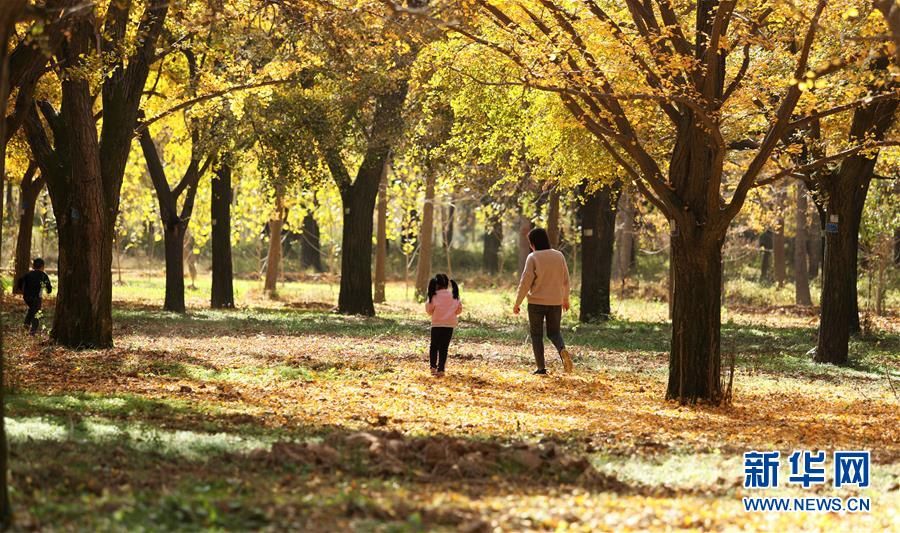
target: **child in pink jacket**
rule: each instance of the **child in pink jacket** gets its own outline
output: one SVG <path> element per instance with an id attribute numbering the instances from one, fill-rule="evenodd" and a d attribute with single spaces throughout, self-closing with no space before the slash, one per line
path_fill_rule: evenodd
<path id="1" fill-rule="evenodd" d="M 462 305 L 459 296 L 459 289 L 457 283 L 444 274 L 439 274 L 429 281 L 426 307 L 426 311 L 431 317 L 431 325 L 430 363 L 432 375 L 443 376 L 450 343 L 454 329 L 458 324 L 458 316 L 462 311 Z"/>

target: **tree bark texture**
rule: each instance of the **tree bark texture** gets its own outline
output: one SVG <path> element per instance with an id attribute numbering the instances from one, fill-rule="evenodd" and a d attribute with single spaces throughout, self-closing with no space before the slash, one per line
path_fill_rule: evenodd
<path id="1" fill-rule="evenodd" d="M 581 246 L 581 291 L 579 321 L 590 322 L 609 319 L 611 314 L 610 291 L 616 215 L 615 198 L 621 187 L 621 182 L 610 186 L 603 186 L 589 193 L 582 186 L 582 193 L 585 197 L 581 210 L 582 237 Z"/>
<path id="2" fill-rule="evenodd" d="M 32 164 L 26 172 L 19 186 L 20 190 L 19 198 L 20 208 L 18 230 L 15 254 L 15 276 L 13 280 L 17 280 L 29 271 L 32 259 L 31 254 L 34 221 L 37 199 L 45 184 L 42 176 L 35 177 L 37 166 Z M 18 294 L 17 289 L 13 290 Z"/>
<path id="3" fill-rule="evenodd" d="M 815 361 L 843 365 L 849 362 L 849 336 L 859 325 L 856 288 L 857 284 L 858 241 L 863 209 L 878 154 L 859 154 L 844 159 L 835 172 L 819 180 L 825 192 L 826 224 L 821 303 L 821 316 Z M 858 108 L 854 113 L 850 131 L 851 141 L 858 142 L 866 138 L 881 140 L 892 124 L 898 104 L 898 100 L 888 100 Z"/>

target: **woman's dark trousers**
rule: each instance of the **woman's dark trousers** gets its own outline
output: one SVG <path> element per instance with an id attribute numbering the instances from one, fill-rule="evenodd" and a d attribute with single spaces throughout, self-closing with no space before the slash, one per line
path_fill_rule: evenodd
<path id="1" fill-rule="evenodd" d="M 545 305 L 529 303 L 527 307 L 530 326 L 530 332 L 535 359 L 538 369 L 545 369 L 544 345 L 543 341 L 544 331 L 544 324 L 546 321 L 546 334 L 557 350 L 562 351 L 565 346 L 561 333 L 561 327 L 562 305 Z"/>

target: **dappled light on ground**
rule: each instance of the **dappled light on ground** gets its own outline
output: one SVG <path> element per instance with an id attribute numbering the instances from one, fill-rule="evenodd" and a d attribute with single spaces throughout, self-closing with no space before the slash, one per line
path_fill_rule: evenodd
<path id="1" fill-rule="evenodd" d="M 301 299 L 264 302 L 231 312 L 194 311 L 187 317 L 174 316 L 124 298 L 118 305 L 116 349 L 70 352 L 12 334 L 10 421 L 15 498 L 34 528 L 74 518 L 64 503 L 83 491 L 88 508 L 109 511 L 94 519 L 97 527 L 127 526 L 154 517 L 174 527 L 377 528 L 391 523 L 401 529 L 452 527 L 473 531 L 572 528 L 577 530 L 695 528 L 888 528 L 897 521 L 900 429 L 896 426 L 899 332 L 888 329 L 859 341 L 855 365 L 846 369 L 813 365 L 803 356 L 814 333 L 791 318 L 780 324 L 746 310 L 735 310 L 723 330 L 725 352 L 736 356 L 734 403 L 726 407 L 685 407 L 664 400 L 667 324 L 650 320 L 661 308 L 623 300 L 618 320 L 600 325 L 563 324 L 576 358 L 576 373 L 567 376 L 553 360 L 548 378 L 529 375 L 532 363 L 523 325 L 504 313 L 507 302 L 498 296 L 469 292 L 470 309 L 451 348 L 447 375 L 439 380 L 428 373 L 426 327 L 416 304 L 396 304 L 374 319 L 343 318 Z M 872 449 L 873 484 L 861 493 L 872 498 L 872 514 L 751 514 L 740 507 L 743 451 L 775 448 L 786 454 L 795 449 Z M 809 495 L 794 488 L 775 494 Z M 815 494 L 837 494 L 830 487 Z"/>

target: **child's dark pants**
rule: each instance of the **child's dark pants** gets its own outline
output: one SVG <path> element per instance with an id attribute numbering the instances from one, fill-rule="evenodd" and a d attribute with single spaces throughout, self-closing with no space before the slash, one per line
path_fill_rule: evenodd
<path id="1" fill-rule="evenodd" d="M 444 371 L 448 353 L 449 345 L 450 344 L 454 328 L 450 327 L 431 327 L 431 334 L 430 357 L 430 366 L 442 372 Z"/>
<path id="2" fill-rule="evenodd" d="M 28 307 L 28 310 L 25 317 L 24 324 L 26 327 L 30 327 L 31 334 L 36 334 L 39 329 L 40 325 L 38 314 L 41 310 L 42 302 L 41 298 L 26 298 L 25 302 Z"/>

